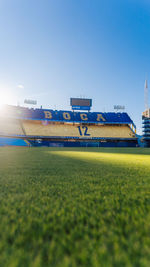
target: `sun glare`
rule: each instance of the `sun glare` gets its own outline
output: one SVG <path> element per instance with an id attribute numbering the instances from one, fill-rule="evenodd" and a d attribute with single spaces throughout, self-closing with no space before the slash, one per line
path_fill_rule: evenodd
<path id="1" fill-rule="evenodd" d="M 11 102 L 11 98 L 12 98 L 10 94 L 5 92 L 1 93 L 0 94 L 0 108 L 1 108 L 6 104 L 12 103 Z"/>

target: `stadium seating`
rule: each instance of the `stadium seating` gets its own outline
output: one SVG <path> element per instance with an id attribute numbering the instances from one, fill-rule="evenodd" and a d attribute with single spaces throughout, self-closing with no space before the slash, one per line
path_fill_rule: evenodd
<path id="1" fill-rule="evenodd" d="M 89 112 L 82 112 L 62 111 L 43 109 L 37 109 L 14 106 L 6 106 L 4 110 L 0 114 L 0 137 L 2 138 L 11 138 L 7 142 L 3 139 L 0 144 L 20 144 L 20 137 L 24 141 L 21 145 L 31 145 L 35 146 L 44 145 L 52 146 L 52 145 L 67 146 L 82 146 L 86 145 L 91 146 L 110 146 L 123 145 L 121 142 L 124 142 L 124 146 L 136 146 L 136 135 L 132 129 L 135 129 L 135 125 L 128 115 L 127 113 L 119 113 L 111 112 L 113 113 Z M 15 141 L 11 139 L 15 137 Z"/>
<path id="2" fill-rule="evenodd" d="M 109 112 L 105 113 L 99 112 L 75 112 L 62 110 L 56 111 L 58 110 L 44 109 L 35 109 L 31 108 L 31 109 L 23 107 L 9 106 L 8 105 L 5 109 L 6 114 L 8 117 L 10 116 L 14 118 L 22 119 L 35 120 L 44 120 L 55 121 L 76 122 L 85 122 L 85 121 L 89 123 L 106 123 L 134 124 L 130 117 L 129 117 L 127 113 L 123 113 Z"/>
<path id="3" fill-rule="evenodd" d="M 96 126 L 89 125 L 91 126 L 86 126 L 63 124 L 55 124 L 47 123 L 47 125 L 44 124 L 40 121 L 31 121 L 27 120 L 22 122 L 26 135 L 33 136 L 38 136 L 67 137 L 85 137 L 83 138 L 90 137 L 108 137 L 117 138 L 115 137 L 122 138 L 131 138 L 135 136 L 134 134 L 128 125 L 120 126 L 110 126 L 108 125 Z"/>
<path id="4" fill-rule="evenodd" d="M 16 119 L 6 118 L 0 118 L 0 135 L 24 135 L 23 129 L 22 129 L 20 121 Z"/>

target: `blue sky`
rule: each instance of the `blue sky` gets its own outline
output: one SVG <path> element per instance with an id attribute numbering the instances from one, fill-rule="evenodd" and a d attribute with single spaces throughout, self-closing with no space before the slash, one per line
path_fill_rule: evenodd
<path id="1" fill-rule="evenodd" d="M 18 101 L 21 105 L 26 97 L 38 100 L 38 106 L 42 105 L 46 108 L 66 109 L 70 109 L 69 102 L 70 97 L 87 97 L 93 99 L 93 111 L 113 111 L 113 105 L 117 104 L 121 105 L 125 105 L 127 111 L 137 126 L 139 133 L 141 132 L 141 114 L 144 109 L 144 82 L 147 72 L 147 77 L 150 81 L 150 2 L 146 0 L 35 0 L 0 0 L 0 97 L 9 103 L 16 104 Z"/>

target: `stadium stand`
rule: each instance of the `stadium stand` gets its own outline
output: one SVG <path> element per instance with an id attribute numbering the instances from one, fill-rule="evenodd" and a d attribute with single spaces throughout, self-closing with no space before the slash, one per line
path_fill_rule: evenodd
<path id="1" fill-rule="evenodd" d="M 91 126 L 93 125 L 87 126 L 71 125 L 53 124 L 49 124 L 45 125 L 40 121 L 24 121 L 22 122 L 26 135 L 33 136 L 41 136 L 66 137 L 79 137 L 84 134 L 86 129 L 87 129 L 87 135 L 85 136 L 96 137 L 112 137 L 124 138 L 128 138 L 135 137 L 135 135 L 132 131 L 129 126 L 115 126 L 117 125 L 110 126 L 106 125 L 98 126 L 99 125 Z"/>
<path id="2" fill-rule="evenodd" d="M 9 135 L 7 136 L 12 135 L 24 135 L 23 130 L 21 126 L 21 124 L 19 120 L 18 119 L 6 118 L 0 118 L 0 135 L 7 135 L 5 136 Z"/>
<path id="3" fill-rule="evenodd" d="M 136 128 L 133 122 L 127 113 L 115 113 L 87 112 L 82 112 L 62 111 L 43 109 L 32 109 L 14 106 L 6 106 L 2 113 L 0 115 L 0 137 L 6 137 L 19 138 L 28 141 L 32 145 L 41 146 L 39 145 L 58 146 L 84 146 L 86 143 L 86 146 L 109 146 L 137 146 Z"/>

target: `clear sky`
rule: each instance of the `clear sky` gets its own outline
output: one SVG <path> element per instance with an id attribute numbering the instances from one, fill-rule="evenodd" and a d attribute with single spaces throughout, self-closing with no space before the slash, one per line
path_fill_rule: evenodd
<path id="1" fill-rule="evenodd" d="M 125 105 L 127 111 L 137 126 L 139 133 L 141 132 L 141 114 L 144 108 L 144 82 L 146 74 L 150 82 L 150 0 L 0 0 L 0 101 L 13 104 L 22 103 L 25 98 L 36 99 L 38 102 L 38 106 L 43 105 L 43 108 L 69 109 L 69 97 L 87 97 L 93 99 L 93 111 L 113 111 L 113 105 L 117 104 L 121 105 Z"/>

